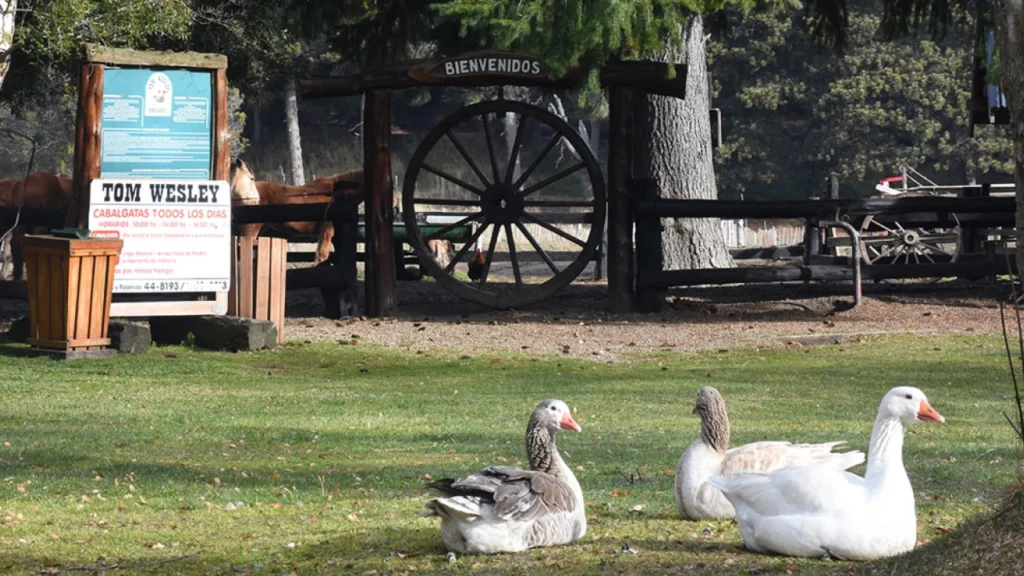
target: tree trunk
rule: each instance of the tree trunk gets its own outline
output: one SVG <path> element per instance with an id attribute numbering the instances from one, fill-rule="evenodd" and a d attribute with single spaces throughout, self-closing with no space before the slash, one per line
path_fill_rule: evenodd
<path id="1" fill-rule="evenodd" d="M 286 82 L 285 93 L 285 110 L 290 166 L 291 171 L 290 178 L 292 185 L 300 186 L 305 184 L 300 131 L 299 124 L 295 79 L 291 79 Z"/>
<path id="2" fill-rule="evenodd" d="M 694 16 L 690 20 L 686 34 L 686 62 L 688 66 L 685 100 L 655 95 L 640 98 L 635 111 L 635 132 L 634 177 L 657 179 L 660 197 L 678 199 L 717 199 L 717 188 L 713 165 L 709 111 L 709 93 L 702 17 Z M 718 219 L 667 219 L 662 221 L 663 269 L 723 268 L 732 266 L 732 260 L 725 246 Z M 659 60 L 679 62 L 679 54 L 667 51 Z"/>
<path id="3" fill-rule="evenodd" d="M 1000 61 L 1000 80 L 1007 99 L 1011 120 L 1011 130 L 1014 146 L 1016 195 L 1016 226 L 1018 230 L 1024 230 L 1024 0 L 993 0 L 992 11 L 996 27 L 998 49 Z M 1018 248 L 1016 257 L 1019 270 L 1024 271 L 1024 250 Z"/>
<path id="4" fill-rule="evenodd" d="M 15 14 L 17 6 L 17 0 L 0 0 L 0 87 L 1 89 L 10 66 L 11 56 L 15 27 Z"/>

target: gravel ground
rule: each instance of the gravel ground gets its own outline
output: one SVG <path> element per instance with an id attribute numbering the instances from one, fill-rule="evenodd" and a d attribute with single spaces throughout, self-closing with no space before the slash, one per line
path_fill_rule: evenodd
<path id="1" fill-rule="evenodd" d="M 350 318 L 337 321 L 320 318 L 323 308 L 318 290 L 290 292 L 287 305 L 286 338 L 307 341 L 372 342 L 388 347 L 404 347 L 417 350 L 446 349 L 462 354 L 514 351 L 530 354 L 555 354 L 602 361 L 621 361 L 623 352 L 799 346 L 829 343 L 866 334 L 899 332 L 1001 334 L 997 299 L 1006 297 L 1009 287 L 985 282 L 954 282 L 935 285 L 865 284 L 862 306 L 849 310 L 852 299 L 848 286 L 785 284 L 677 289 L 670 292 L 664 313 L 614 316 L 607 313 L 606 284 L 599 282 L 579 282 L 550 299 L 523 310 L 495 311 L 460 299 L 428 280 L 398 283 L 398 315 L 389 319 Z M 11 320 L 27 313 L 24 302 L 0 301 L 0 333 Z"/>
<path id="2" fill-rule="evenodd" d="M 286 338 L 348 342 L 355 338 L 389 347 L 449 349 L 464 353 L 491 351 L 518 351 L 528 354 L 556 354 L 603 361 L 619 361 L 623 352 L 798 346 L 829 343 L 863 334 L 900 332 L 929 333 L 1001 333 L 997 298 L 1006 297 L 1008 286 L 988 283 L 948 282 L 941 286 L 874 284 L 865 285 L 862 305 L 849 311 L 853 299 L 848 287 L 795 284 L 678 289 L 670 292 L 666 309 L 663 313 L 614 316 L 606 313 L 606 283 L 576 283 L 556 297 L 523 310 L 495 311 L 460 300 L 432 282 L 398 282 L 398 313 L 394 318 L 329 320 L 313 317 L 323 309 L 316 291 L 307 291 L 290 295 Z"/>

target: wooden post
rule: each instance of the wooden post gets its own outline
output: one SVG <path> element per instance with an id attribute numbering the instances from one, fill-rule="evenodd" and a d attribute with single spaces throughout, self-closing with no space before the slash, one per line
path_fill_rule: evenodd
<path id="1" fill-rule="evenodd" d="M 637 276 L 655 274 L 663 271 L 662 229 L 661 220 L 656 214 L 645 218 L 637 222 L 636 233 L 636 264 Z M 638 310 L 642 312 L 660 312 L 664 307 L 666 294 L 664 288 L 637 284 L 636 303 Z M 632 194 L 639 199 L 653 200 L 658 198 L 658 185 L 654 179 L 646 179 L 633 180 Z"/>
<path id="2" fill-rule="evenodd" d="M 387 90 L 369 90 L 365 94 L 363 131 L 364 149 L 366 251 L 365 274 L 366 314 L 377 318 L 394 314 L 396 284 L 393 245 L 393 223 L 390 145 L 391 131 L 391 93 Z"/>
<path id="3" fill-rule="evenodd" d="M 805 220 L 804 253 L 804 264 L 810 264 L 813 258 L 821 253 L 821 230 L 818 225 L 819 219 L 808 216 Z M 816 191 L 812 189 L 807 200 L 814 201 L 821 199 Z"/>
<path id="4" fill-rule="evenodd" d="M 227 108 L 228 90 L 229 90 L 225 68 L 213 70 L 213 96 L 216 102 L 214 110 L 214 117 L 216 138 L 213 144 L 213 156 L 212 179 L 228 181 L 230 176 L 230 147 L 231 137 L 229 121 L 230 112 Z M 227 111 L 223 115 L 220 111 Z"/>
<path id="5" fill-rule="evenodd" d="M 607 249 L 608 303 L 610 313 L 626 313 L 634 310 L 633 222 L 631 199 L 627 185 L 632 173 L 632 90 L 626 87 L 616 86 L 609 89 L 609 134 L 608 179 Z"/>
<path id="6" fill-rule="evenodd" d="M 72 199 L 65 220 L 67 226 L 75 228 L 87 228 L 88 212 L 90 201 L 89 189 L 92 180 L 100 177 L 102 104 L 105 65 L 86 63 L 81 69 L 75 145 Z"/>

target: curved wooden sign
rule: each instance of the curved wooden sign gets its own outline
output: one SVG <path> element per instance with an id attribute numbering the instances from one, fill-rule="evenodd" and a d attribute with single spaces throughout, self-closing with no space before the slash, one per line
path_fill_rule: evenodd
<path id="1" fill-rule="evenodd" d="M 526 79 L 534 79 L 547 80 L 550 75 L 549 69 L 537 58 L 531 56 L 508 52 L 482 51 L 462 55 L 438 61 L 426 62 L 410 67 L 408 76 L 423 83 L 445 82 L 456 78 L 461 79 L 471 78 L 480 81 L 505 81 L 510 84 Z"/>
<path id="2" fill-rule="evenodd" d="M 418 61 L 344 77 L 329 77 L 308 79 L 301 82 L 303 99 L 312 99 L 356 95 L 371 90 L 403 89 L 426 85 L 469 86 L 492 86 L 507 85 L 570 89 L 578 86 L 583 79 L 580 68 L 570 68 L 562 76 L 554 77 L 550 69 L 537 57 L 518 53 L 498 51 L 479 51 L 436 60 Z M 657 94 L 685 98 L 686 65 L 675 65 L 675 78 L 668 78 L 668 64 L 648 61 L 616 61 L 605 64 L 600 71 L 600 82 L 606 86 L 627 86 Z"/>

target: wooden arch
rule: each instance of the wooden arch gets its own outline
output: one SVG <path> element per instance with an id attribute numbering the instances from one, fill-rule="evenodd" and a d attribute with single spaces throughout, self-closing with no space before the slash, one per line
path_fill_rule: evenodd
<path id="1" fill-rule="evenodd" d="M 530 86 L 548 88 L 571 88 L 581 85 L 583 70 L 572 67 L 557 77 L 537 57 L 510 52 L 480 51 L 446 58 L 412 62 L 344 77 L 313 78 L 301 82 L 303 99 L 329 98 L 364 94 L 364 149 L 366 248 L 366 315 L 380 317 L 392 315 L 396 305 L 390 145 L 391 125 L 391 91 L 421 86 Z M 686 86 L 686 65 L 675 65 L 675 78 L 668 78 L 667 64 L 648 61 L 617 61 L 608 63 L 600 69 L 600 83 L 609 89 L 608 232 L 608 275 L 610 312 L 626 312 L 632 309 L 634 296 L 632 221 L 626 187 L 632 165 L 632 94 L 634 90 L 684 99 Z"/>

